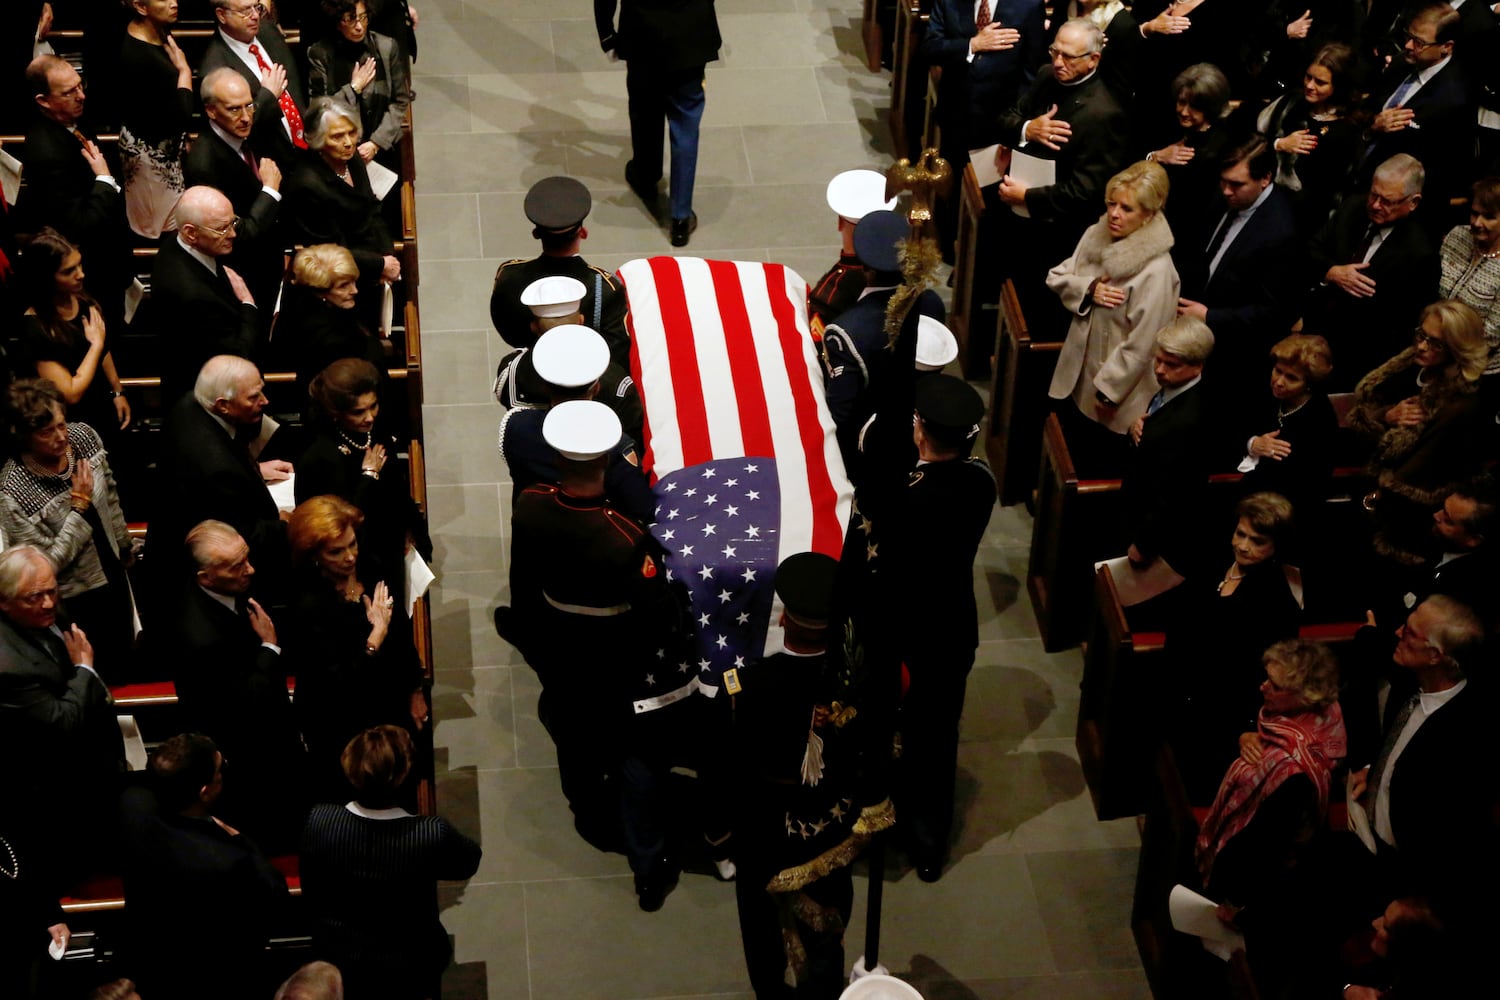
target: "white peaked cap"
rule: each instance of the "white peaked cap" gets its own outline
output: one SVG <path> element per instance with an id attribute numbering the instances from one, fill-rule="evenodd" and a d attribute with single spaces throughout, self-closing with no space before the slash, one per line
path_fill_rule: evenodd
<path id="1" fill-rule="evenodd" d="M 548 330 L 539 337 L 530 352 L 533 367 L 540 378 L 549 384 L 563 388 L 576 388 L 590 385 L 601 377 L 609 363 L 609 348 L 603 337 L 587 326 L 566 323 Z"/>
<path id="2" fill-rule="evenodd" d="M 585 285 L 577 279 L 565 276 L 548 276 L 530 283 L 521 293 L 521 303 L 526 306 L 539 318 L 552 318 L 572 315 L 578 312 L 586 291 Z"/>
<path id="3" fill-rule="evenodd" d="M 954 336 L 946 325 L 937 320 L 925 315 L 920 315 L 918 319 L 918 332 L 915 358 L 916 368 L 923 371 L 939 371 L 956 358 L 958 353 L 958 345 Z"/>
<path id="4" fill-rule="evenodd" d="M 543 422 L 543 436 L 547 443 L 561 454 L 563 458 L 576 461 L 589 461 L 606 453 L 618 444 L 622 436 L 621 422 L 615 413 L 605 404 L 590 400 L 572 400 L 551 406 Z"/>
<path id="5" fill-rule="evenodd" d="M 848 986 L 840 996 L 839 1000 L 923 1000 L 921 994 L 913 987 L 901 980 L 891 976 L 879 974 L 868 974 L 856 980 Z"/>
<path id="6" fill-rule="evenodd" d="M 827 202 L 833 211 L 851 224 L 856 223 L 869 212 L 882 209 L 893 210 L 897 199 L 886 200 L 885 193 L 886 178 L 879 172 L 867 169 L 855 169 L 842 172 L 833 177 L 828 184 L 826 194 Z"/>

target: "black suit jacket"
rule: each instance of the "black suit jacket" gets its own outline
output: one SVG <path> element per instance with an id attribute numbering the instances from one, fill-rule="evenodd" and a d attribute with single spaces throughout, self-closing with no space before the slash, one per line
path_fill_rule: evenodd
<path id="1" fill-rule="evenodd" d="M 151 315 L 163 349 L 164 393 L 169 400 L 190 392 L 204 361 L 224 353 L 252 359 L 259 349 L 259 313 L 256 306 L 239 302 L 220 263 L 218 274 L 213 274 L 182 247 L 174 231 L 164 235 L 152 271 Z"/>
<path id="2" fill-rule="evenodd" d="M 182 580 L 193 575 L 181 546 L 189 530 L 204 519 L 218 519 L 231 525 L 248 542 L 258 593 L 272 592 L 283 576 L 287 558 L 285 524 L 280 520 L 277 508 L 244 444 L 235 441 L 189 394 L 176 402 L 166 418 L 158 466 L 160 488 L 157 507 L 150 519 L 147 546 L 165 579 Z"/>
<path id="3" fill-rule="evenodd" d="M 1259 380 L 1267 349 L 1284 335 L 1292 320 L 1286 294 L 1289 260 L 1297 236 L 1291 202 L 1283 190 L 1273 185 L 1270 194 L 1228 244 L 1212 277 L 1208 276 L 1206 247 L 1181 247 L 1174 257 L 1182 277 L 1182 296 L 1207 305 L 1207 324 L 1216 336 L 1214 366 L 1219 369 L 1251 363 Z M 1206 229 L 1208 242 L 1224 219 L 1222 214 Z"/>
<path id="4" fill-rule="evenodd" d="M 379 200 L 374 196 L 363 159 L 355 155 L 348 164 L 353 184 L 346 183 L 332 171 L 318 154 L 307 152 L 290 161 L 282 190 L 284 203 L 282 216 L 290 230 L 289 235 L 299 244 L 337 243 L 350 250 L 359 269 L 362 284 L 377 281 L 384 265 L 384 256 L 393 252 L 393 243 L 383 221 Z"/>
<path id="5" fill-rule="evenodd" d="M 603 49 L 617 51 L 621 59 L 639 61 L 654 69 L 669 72 L 689 69 L 716 60 L 722 43 L 713 0 L 617 0 L 593 0 L 596 27 Z M 617 4 L 620 10 L 619 27 L 614 29 L 614 17 Z"/>
<path id="6" fill-rule="evenodd" d="M 278 221 L 280 201 L 265 191 L 262 183 L 239 155 L 212 128 L 205 125 L 192 145 L 183 167 L 186 186 L 204 185 L 216 188 L 229 198 L 239 219 L 234 249 L 225 261 L 247 281 L 258 302 L 274 302 L 275 287 L 283 270 L 284 241 Z"/>
<path id="7" fill-rule="evenodd" d="M 1456 56 L 1402 105 L 1416 113 L 1413 125 L 1393 133 L 1372 134 L 1362 164 L 1361 179 L 1367 182 L 1380 163 L 1399 153 L 1406 153 L 1421 161 L 1428 173 L 1424 189 L 1429 204 L 1440 205 L 1453 195 L 1462 193 L 1469 180 L 1474 126 L 1473 105 Z M 1373 89 L 1366 109 L 1372 116 L 1378 113 L 1410 73 L 1409 66 L 1398 60 Z"/>
<path id="8" fill-rule="evenodd" d="M 284 124 L 284 117 L 277 97 L 261 84 L 260 76 L 242 61 L 224 40 L 220 32 L 216 32 L 207 44 L 198 74 L 199 79 L 218 68 L 228 67 L 238 72 L 250 87 L 255 99 L 255 125 L 250 139 L 257 152 L 274 159 L 283 167 L 287 164 L 294 147 Z M 271 21 L 264 19 L 256 43 L 270 63 L 279 64 L 286 69 L 287 87 L 300 113 L 306 115 L 307 97 L 298 62 Z"/>
<path id="9" fill-rule="evenodd" d="M 944 127 L 944 145 L 965 150 L 999 142 L 998 116 L 1014 104 L 1021 88 L 1029 84 L 1045 61 L 1048 40 L 1041 0 L 995 0 L 994 22 L 1020 30 L 1020 43 L 1009 50 L 976 52 L 971 62 L 968 58 L 969 44 L 976 34 L 975 0 L 937 0 L 932 5 L 920 51 L 929 63 L 942 67 L 937 108 Z"/>
<path id="10" fill-rule="evenodd" d="M 1396 221 L 1362 273 L 1377 284 L 1375 295 L 1369 298 L 1356 298 L 1335 285 L 1322 283 L 1331 266 L 1351 263 L 1364 241 L 1369 222 L 1364 199 L 1351 197 L 1308 244 L 1306 280 L 1312 294 L 1304 312 L 1304 332 L 1325 336 L 1332 348 L 1335 367 L 1330 387 L 1336 391 L 1352 388 L 1363 375 L 1399 352 L 1406 345 L 1422 308 L 1438 297 L 1439 258 L 1414 214 Z"/>
<path id="11" fill-rule="evenodd" d="M 34 232 L 44 226 L 54 227 L 77 246 L 83 254 L 89 289 L 103 302 L 120 292 L 129 279 L 128 232 L 123 197 L 112 185 L 98 180 L 82 154 L 82 143 L 70 130 L 55 121 L 37 115 L 28 130 L 24 147 L 17 151 L 24 164 L 24 184 L 18 196 L 13 222 L 17 232 Z M 83 135 L 91 140 L 95 137 L 84 130 Z"/>
<path id="12" fill-rule="evenodd" d="M 1180 574 L 1190 576 L 1195 568 L 1193 554 L 1199 539 L 1201 500 L 1212 460 L 1208 444 L 1209 408 L 1201 382 L 1174 397 L 1146 419 L 1139 444 L 1132 448 L 1121 489 L 1126 537 L 1147 561 L 1161 555 Z"/>
<path id="13" fill-rule="evenodd" d="M 0 758 L 7 762 L 0 770 L 0 801 L 5 802 L 10 827 L 32 843 L 58 826 L 71 827 L 80 816 L 97 810 L 112 790 L 111 783 L 123 770 L 123 742 L 108 691 L 96 674 L 68 663 L 61 639 L 52 643 L 0 614 Z M 78 830 L 60 830 L 64 834 L 77 834 Z"/>
<path id="14" fill-rule="evenodd" d="M 1056 152 L 1037 142 L 1028 142 L 1023 151 L 1031 155 L 1056 161 L 1056 184 L 1030 188 L 1024 198 L 1032 219 L 1075 227 L 1074 239 L 1099 217 L 1106 181 L 1125 164 L 1128 154 L 1129 120 L 1114 93 L 1098 70 L 1086 81 L 1069 87 L 1057 83 L 1049 66 L 1043 68 L 1015 106 L 1000 116 L 1000 141 L 1015 147 L 1025 122 L 1046 112 L 1051 105 L 1057 105 L 1056 119 L 1071 124 L 1071 139 Z"/>

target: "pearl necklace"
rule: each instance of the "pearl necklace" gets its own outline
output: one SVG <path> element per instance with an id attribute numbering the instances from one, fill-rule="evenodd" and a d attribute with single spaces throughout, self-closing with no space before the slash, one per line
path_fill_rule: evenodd
<path id="1" fill-rule="evenodd" d="M 1310 397 L 1289 411 L 1285 411 L 1278 407 L 1278 415 L 1277 413 L 1278 426 L 1284 426 L 1284 420 L 1302 409 L 1310 401 Z"/>
<path id="2" fill-rule="evenodd" d="M 9 858 L 9 869 L 0 864 L 0 873 L 13 880 L 19 880 L 19 861 L 12 845 L 3 838 L 0 838 L 0 845 L 3 845 Z"/>
<path id="3" fill-rule="evenodd" d="M 366 432 L 364 444 L 360 445 L 356 440 L 345 433 L 339 428 L 338 433 L 345 443 L 339 446 L 339 451 L 346 455 L 352 454 L 355 450 L 366 451 L 371 447 L 373 436 L 373 431 Z"/>
<path id="4" fill-rule="evenodd" d="M 1235 571 L 1240 568 L 1237 563 L 1231 566 L 1224 579 L 1219 582 L 1216 588 L 1216 593 L 1221 593 L 1226 584 L 1233 582 L 1238 582 L 1244 578 L 1244 574 L 1242 571 L 1236 576 Z"/>
<path id="5" fill-rule="evenodd" d="M 22 462 L 29 472 L 39 478 L 60 478 L 70 480 L 75 470 L 76 456 L 70 444 L 66 451 L 67 464 L 65 470 L 59 471 L 48 469 L 36 462 L 31 456 L 26 454 L 22 454 Z"/>

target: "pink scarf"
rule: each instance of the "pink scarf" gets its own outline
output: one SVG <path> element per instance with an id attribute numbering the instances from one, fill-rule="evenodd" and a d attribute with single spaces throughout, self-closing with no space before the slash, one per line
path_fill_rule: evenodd
<path id="1" fill-rule="evenodd" d="M 1340 706 L 1335 702 L 1320 710 L 1309 710 L 1290 715 L 1268 714 L 1262 706 L 1257 727 L 1263 748 L 1261 762 L 1253 765 L 1238 757 L 1228 769 L 1211 810 L 1202 825 L 1196 846 L 1198 868 L 1207 881 L 1215 859 L 1224 846 L 1251 822 L 1259 805 L 1290 778 L 1305 773 L 1315 786 L 1319 818 L 1326 816 L 1332 769 L 1347 753 L 1345 730 Z"/>

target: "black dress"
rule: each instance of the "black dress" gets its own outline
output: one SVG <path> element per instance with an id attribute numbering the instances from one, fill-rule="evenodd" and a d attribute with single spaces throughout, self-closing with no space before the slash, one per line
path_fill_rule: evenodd
<path id="1" fill-rule="evenodd" d="M 1290 588 L 1281 561 L 1271 558 L 1248 569 L 1232 594 L 1223 597 L 1218 590 L 1222 576 L 1184 584 L 1166 631 L 1167 672 L 1162 679 L 1164 686 L 1161 703 L 1167 711 L 1166 727 L 1193 802 L 1211 803 L 1226 769 L 1238 753 L 1238 735 L 1254 730 L 1262 697 L 1258 688 L 1264 677 L 1261 656 L 1268 646 L 1297 635 L 1302 611 Z"/>
<path id="2" fill-rule="evenodd" d="M 194 97 L 190 89 L 176 87 L 178 74 L 163 46 L 147 42 L 126 33 L 121 44 L 119 65 L 122 76 L 133 92 L 133 99 L 121 102 L 122 118 L 119 145 L 123 170 L 122 183 L 130 225 L 138 235 L 151 239 L 159 237 L 174 205 L 184 189 L 183 164 Z"/>
<path id="3" fill-rule="evenodd" d="M 92 304 L 81 300 L 78 315 L 61 326 L 65 341 L 49 335 L 38 316 L 28 315 L 22 318 L 22 346 L 24 355 L 32 368 L 41 362 L 53 362 L 63 367 L 71 374 L 76 374 L 91 347 L 84 333 L 84 323 Z M 108 381 L 102 369 L 103 358 L 108 354 L 109 346 L 107 340 L 93 379 L 78 402 L 67 407 L 66 416 L 69 421 L 86 423 L 98 432 L 110 451 L 119 433 L 119 418 L 114 406 Z"/>
<path id="4" fill-rule="evenodd" d="M 1312 117 L 1308 103 L 1299 95 L 1289 93 L 1267 109 L 1262 132 L 1269 143 L 1304 129 L 1318 137 L 1318 147 L 1309 154 L 1277 153 L 1277 182 L 1294 194 L 1294 204 L 1300 228 L 1307 233 L 1316 232 L 1336 210 L 1348 186 L 1349 178 L 1357 158 L 1360 127 L 1346 116 L 1328 119 Z"/>
<path id="5" fill-rule="evenodd" d="M 386 446 L 387 461 L 378 480 L 361 473 L 364 456 L 363 441 L 354 441 L 324 423 L 296 466 L 295 497 L 299 504 L 312 496 L 335 495 L 359 508 L 366 518 L 359 532 L 361 545 L 383 566 L 403 567 L 406 539 L 409 533 L 417 552 L 430 563 L 432 556 L 432 545 L 426 522 L 411 495 L 407 465 L 396 457 L 400 443 L 391 435 L 375 435 L 371 439 Z M 385 580 L 398 602 L 402 599 L 402 577 Z"/>
<path id="6" fill-rule="evenodd" d="M 294 577 L 284 648 L 289 659 L 289 672 L 296 677 L 295 707 L 311 761 L 311 779 L 319 801 L 345 801 L 350 793 L 342 774 L 340 756 L 349 739 L 369 727 L 384 724 L 413 728 L 409 707 L 410 695 L 423 687 L 423 675 L 413 642 L 411 624 L 402 602 L 396 600 L 386 638 L 374 656 L 365 648 L 371 630 L 363 603 L 347 601 L 314 567 L 306 567 Z M 399 588 L 399 578 L 377 569 L 373 558 L 361 558 L 357 576 L 372 599 L 377 581 L 396 582 L 392 597 Z"/>
<path id="7" fill-rule="evenodd" d="M 1271 492 L 1279 494 L 1291 501 L 1300 520 L 1315 516 L 1317 506 L 1328 495 L 1335 454 L 1338 425 L 1337 416 L 1326 394 L 1314 391 L 1306 403 L 1283 416 L 1280 403 L 1270 397 L 1246 425 L 1237 442 L 1243 459 L 1248 438 L 1280 430 L 1279 439 L 1292 445 L 1291 454 L 1279 461 L 1266 457 L 1260 458 L 1254 469 L 1245 473 L 1241 483 L 1241 493 Z M 1304 522 L 1304 535 L 1314 525 Z"/>
<path id="8" fill-rule="evenodd" d="M 346 358 L 361 358 L 369 361 L 384 375 L 388 363 L 382 338 L 365 327 L 360 308 L 342 309 L 328 302 L 316 290 L 302 285 L 291 284 L 286 286 L 272 342 L 276 360 L 294 370 L 297 376 L 298 399 L 306 401 L 308 387 L 313 378 L 334 361 Z"/>

